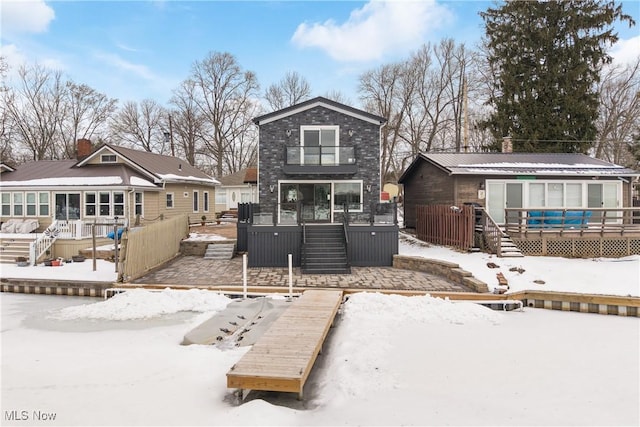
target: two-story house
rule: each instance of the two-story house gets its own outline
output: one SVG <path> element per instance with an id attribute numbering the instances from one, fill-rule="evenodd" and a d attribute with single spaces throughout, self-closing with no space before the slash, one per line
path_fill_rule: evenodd
<path id="1" fill-rule="evenodd" d="M 382 117 L 321 97 L 317 97 L 299 104 L 255 118 L 254 123 L 259 127 L 258 168 L 258 185 L 259 209 L 252 210 L 248 224 L 246 243 L 251 266 L 286 266 L 288 253 L 292 253 L 294 265 L 301 265 L 306 272 L 347 272 L 350 265 L 391 265 L 393 254 L 397 252 L 397 227 L 391 203 L 380 203 L 381 181 L 380 145 L 382 128 L 386 120 Z M 239 239 L 244 237 L 242 218 L 239 227 Z M 315 247 L 316 243 L 327 248 L 323 253 Z M 330 260 L 325 262 L 318 261 L 319 256 Z M 371 237 L 379 237 L 375 243 Z M 344 251 L 344 257 L 336 256 Z"/>

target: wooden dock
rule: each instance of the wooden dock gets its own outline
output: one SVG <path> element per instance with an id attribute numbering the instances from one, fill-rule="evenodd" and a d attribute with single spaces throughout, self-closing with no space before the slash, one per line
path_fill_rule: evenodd
<path id="1" fill-rule="evenodd" d="M 302 399 L 304 385 L 309 375 L 342 301 L 343 292 L 339 290 L 306 290 L 301 297 L 297 298 L 258 340 L 248 352 L 227 372 L 227 387 L 239 389 L 243 395 L 250 390 L 289 392 L 298 393 L 298 398 Z"/>

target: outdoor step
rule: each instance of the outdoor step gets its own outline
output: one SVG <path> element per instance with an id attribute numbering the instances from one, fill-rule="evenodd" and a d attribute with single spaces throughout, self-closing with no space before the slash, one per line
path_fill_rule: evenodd
<path id="1" fill-rule="evenodd" d="M 348 267 L 324 267 L 320 268 L 305 268 L 301 271 L 306 274 L 351 274 L 351 269 Z"/>
<path id="2" fill-rule="evenodd" d="M 232 259 L 235 252 L 235 244 L 209 244 L 205 253 L 204 258 L 212 260 L 225 260 Z"/>

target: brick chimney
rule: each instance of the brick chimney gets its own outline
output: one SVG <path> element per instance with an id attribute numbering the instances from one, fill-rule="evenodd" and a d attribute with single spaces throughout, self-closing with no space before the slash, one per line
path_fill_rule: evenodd
<path id="1" fill-rule="evenodd" d="M 502 153 L 512 153 L 513 151 L 512 140 L 510 136 L 505 136 L 503 137 L 502 146 Z"/>
<path id="2" fill-rule="evenodd" d="M 92 144 L 90 140 L 86 139 L 78 139 L 77 142 L 76 150 L 76 154 L 77 160 L 81 160 L 89 156 L 92 152 Z"/>

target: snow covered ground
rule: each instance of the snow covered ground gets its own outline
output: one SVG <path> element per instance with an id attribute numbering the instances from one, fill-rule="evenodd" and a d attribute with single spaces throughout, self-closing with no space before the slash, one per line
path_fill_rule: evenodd
<path id="1" fill-rule="evenodd" d="M 400 241 L 399 250 L 400 255 L 417 256 L 448 261 L 456 263 L 479 279 L 488 284 L 491 290 L 497 285 L 496 273 L 502 272 L 509 281 L 510 292 L 529 289 L 629 296 L 640 296 L 640 256 L 636 255 L 622 258 L 606 258 L 572 259 L 556 257 L 542 257 L 528 256 L 521 258 L 498 258 L 493 255 L 484 253 L 463 253 L 445 247 L 428 245 L 407 236 Z M 117 277 L 113 263 L 99 259 L 95 272 L 92 267 L 92 259 L 81 263 L 72 263 L 59 267 L 21 267 L 11 264 L 0 265 L 0 277 L 57 279 L 96 281 L 115 281 Z M 190 238 L 194 240 L 205 239 L 213 240 L 222 238 L 214 235 L 200 235 L 193 232 Z M 498 264 L 499 268 L 490 268 L 486 266 L 490 263 Z M 509 271 L 516 268 L 520 271 Z"/>
<path id="2" fill-rule="evenodd" d="M 430 298 L 356 294 L 348 300 L 307 385 L 305 402 L 298 402 L 293 394 L 257 393 L 240 406 L 226 384 L 226 373 L 248 348 L 220 349 L 214 346 L 179 346 L 184 334 L 227 304 L 228 298 L 201 290 L 151 292 L 139 290 L 99 302 L 83 298 L 0 293 L 2 316 L 1 408 L 3 425 L 638 425 L 640 421 L 640 319 L 525 308 L 523 312 L 492 311 L 481 306 Z M 42 421 L 43 413 L 54 420 Z"/>
<path id="3" fill-rule="evenodd" d="M 307 384 L 303 403 L 288 394 L 254 393 L 240 406 L 226 384 L 226 373 L 248 348 L 220 349 L 214 346 L 179 346 L 185 334 L 228 304 L 229 298 L 202 290 L 153 292 L 138 290 L 118 295 L 106 301 L 84 298 L 0 293 L 1 323 L 1 425 L 510 425 L 640 425 L 640 318 L 632 318 L 526 308 L 522 311 L 498 312 L 479 306 L 433 298 L 356 294 L 347 301 Z M 575 260 L 535 257 L 501 259 L 485 254 L 463 254 L 441 247 L 425 247 L 403 240 L 399 253 L 453 261 L 493 286 L 497 270 L 505 273 L 512 289 L 540 289 L 638 296 L 640 258 Z M 92 264 L 88 261 L 57 268 L 2 266 L 2 277 L 16 277 L 34 269 L 86 280 Z M 97 280 L 114 280 L 113 263 L 98 264 Z M 487 268 L 487 261 L 500 265 L 500 269 Z M 525 272 L 508 271 L 513 267 L 521 267 Z"/>

